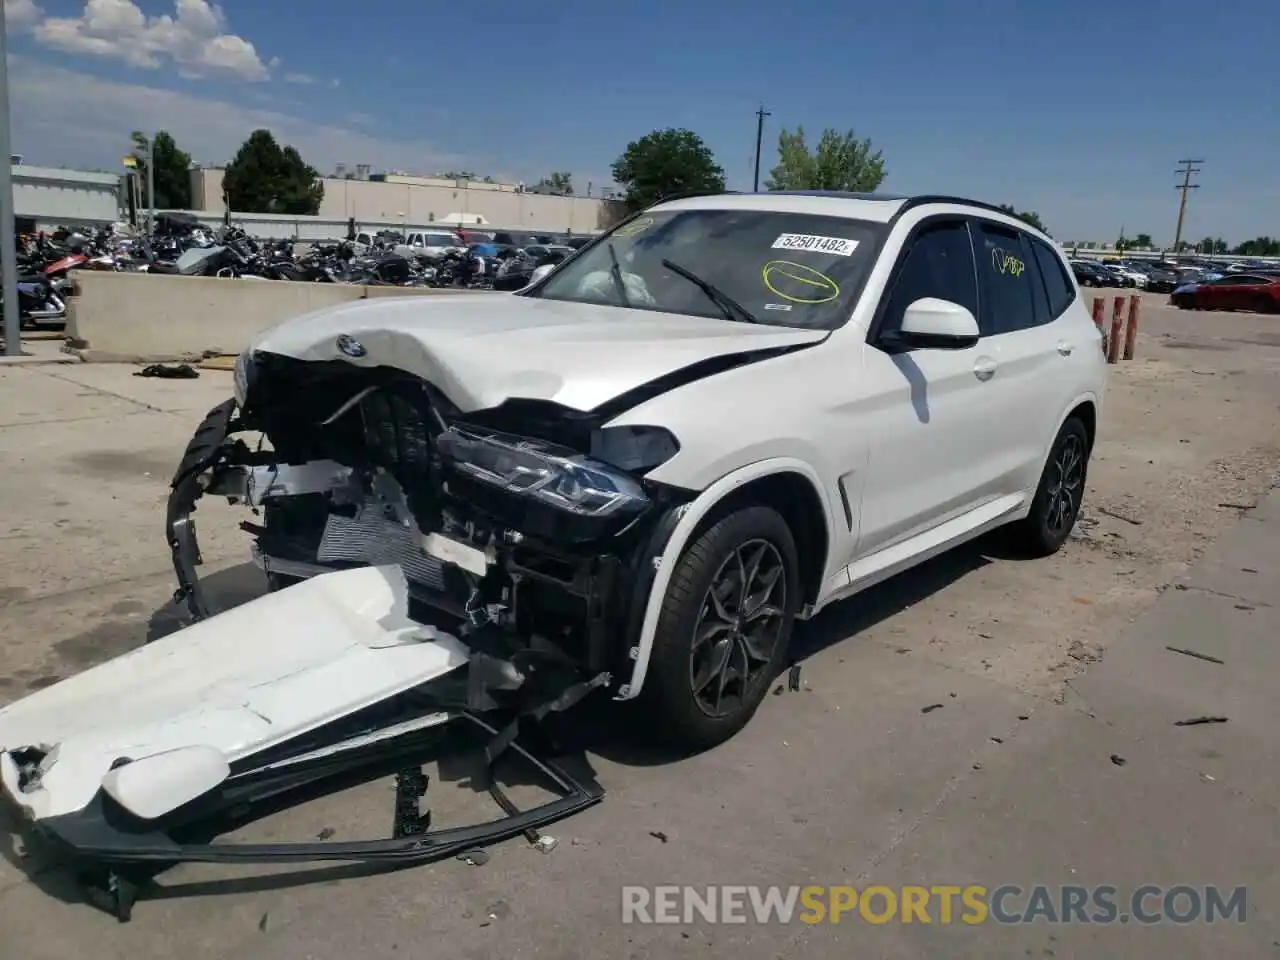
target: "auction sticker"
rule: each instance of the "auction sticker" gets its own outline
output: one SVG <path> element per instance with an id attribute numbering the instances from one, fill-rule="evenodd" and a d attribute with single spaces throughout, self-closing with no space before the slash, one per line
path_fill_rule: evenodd
<path id="1" fill-rule="evenodd" d="M 843 238 L 797 234 L 781 234 L 772 245 L 772 249 L 824 253 L 847 257 L 852 255 L 858 245 L 858 241 Z"/>

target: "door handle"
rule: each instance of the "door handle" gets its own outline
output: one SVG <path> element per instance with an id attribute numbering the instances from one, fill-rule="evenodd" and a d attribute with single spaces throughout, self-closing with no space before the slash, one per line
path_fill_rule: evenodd
<path id="1" fill-rule="evenodd" d="M 1059 341 L 1057 345 L 1057 351 L 1063 356 L 1070 356 L 1074 349 L 1073 345 L 1065 341 Z"/>
<path id="2" fill-rule="evenodd" d="M 995 375 L 998 365 L 995 359 L 988 357 L 982 357 L 975 361 L 974 368 L 975 376 L 981 381 L 986 381 L 991 379 Z"/>

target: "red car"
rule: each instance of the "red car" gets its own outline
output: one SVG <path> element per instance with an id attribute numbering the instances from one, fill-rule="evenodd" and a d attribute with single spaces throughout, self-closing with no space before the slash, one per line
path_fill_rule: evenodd
<path id="1" fill-rule="evenodd" d="M 1170 299 L 1172 305 L 1185 309 L 1222 310 L 1244 310 L 1262 313 L 1280 313 L 1280 275 L 1254 274 L 1228 274 L 1216 280 L 1199 283 L 1175 290 Z"/>

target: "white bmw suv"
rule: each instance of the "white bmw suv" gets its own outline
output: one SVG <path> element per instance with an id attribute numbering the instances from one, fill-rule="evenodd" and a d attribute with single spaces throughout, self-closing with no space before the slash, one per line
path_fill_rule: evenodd
<path id="1" fill-rule="evenodd" d="M 234 493 L 263 512 L 246 530 L 273 588 L 350 565 L 399 563 L 414 598 L 414 618 L 449 625 L 488 667 L 472 687 L 489 703 L 513 695 L 541 657 L 605 680 L 616 699 L 644 703 L 656 728 L 703 748 L 725 740 L 748 721 L 786 660 L 794 622 L 986 531 L 1007 525 L 1031 553 L 1050 554 L 1065 542 L 1079 511 L 1104 393 L 1105 364 L 1099 337 L 1063 255 L 1048 237 L 987 204 L 952 198 L 813 193 L 692 196 L 659 204 L 617 226 L 517 293 L 363 300 L 299 317 L 259 336 L 237 364 L 235 397 L 209 413 L 175 476 L 167 523 L 181 590 L 197 616 L 204 614 L 190 514 L 202 492 Z M 233 438 L 239 430 L 266 435 L 269 449 Z"/>

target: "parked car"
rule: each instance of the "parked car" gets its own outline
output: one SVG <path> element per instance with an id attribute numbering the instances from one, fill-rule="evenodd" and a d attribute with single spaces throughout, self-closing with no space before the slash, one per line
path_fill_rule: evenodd
<path id="1" fill-rule="evenodd" d="M 421 257 L 431 260 L 439 260 L 452 253 L 459 253 L 467 248 L 459 234 L 448 230 L 416 231 L 409 233 L 405 240 L 394 247 L 395 252 L 404 257 Z"/>
<path id="2" fill-rule="evenodd" d="M 517 231 L 498 231 L 493 234 L 493 242 L 502 245 L 520 247 L 524 247 L 532 245 L 548 245 L 554 243 L 554 238 L 547 234 Z"/>
<path id="3" fill-rule="evenodd" d="M 1103 267 L 1127 281 L 1123 286 L 1144 289 L 1147 282 L 1147 275 L 1141 270 L 1122 261 L 1103 261 Z"/>
<path id="4" fill-rule="evenodd" d="M 1077 282 L 1081 287 L 1103 287 L 1111 285 L 1114 281 L 1109 272 L 1102 269 L 1096 262 L 1092 261 L 1073 259 L 1070 263 L 1070 267 Z"/>
<path id="5" fill-rule="evenodd" d="M 1174 271 L 1153 265 L 1146 268 L 1147 283 L 1145 288 L 1148 292 L 1163 293 L 1171 293 L 1179 284 L 1178 275 Z"/>
<path id="6" fill-rule="evenodd" d="M 1107 286 L 1124 289 L 1131 289 L 1137 285 L 1128 272 L 1119 269 L 1109 263 L 1099 262 L 1098 267 L 1102 270 Z"/>
<path id="7" fill-rule="evenodd" d="M 543 662 L 605 680 L 617 700 L 642 699 L 654 732 L 699 748 L 725 741 L 748 721 L 785 663 L 793 623 L 986 531 L 1002 527 L 1029 554 L 1050 555 L 1064 544 L 1078 515 L 1106 386 L 1100 338 L 1064 259 L 1047 236 L 993 207 L 962 199 L 779 193 L 690 197 L 656 205 L 513 295 L 361 301 L 294 318 L 258 336 L 236 363 L 235 398 L 211 412 L 186 453 L 167 512 L 181 594 L 199 610 L 193 531 L 183 526 L 202 492 L 239 496 L 264 508 L 259 522 L 245 526 L 274 589 L 352 563 L 401 563 L 421 608 L 414 616 L 453 632 L 486 667 L 471 679 L 489 696 L 512 696 Z M 334 716 L 354 708 L 340 683 L 326 688 Z M 227 436 L 237 430 L 265 434 L 266 451 Z"/>
<path id="8" fill-rule="evenodd" d="M 1183 309 L 1218 310 L 1247 310 L 1262 313 L 1280 313 L 1280 277 L 1272 275 L 1235 273 L 1222 276 L 1217 279 L 1180 286 L 1171 294 L 1170 303 Z"/>

